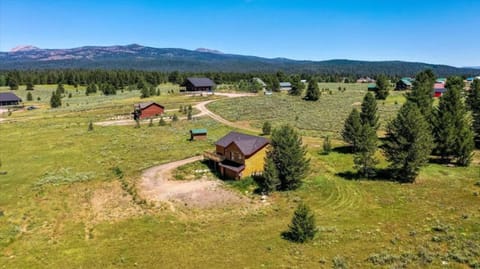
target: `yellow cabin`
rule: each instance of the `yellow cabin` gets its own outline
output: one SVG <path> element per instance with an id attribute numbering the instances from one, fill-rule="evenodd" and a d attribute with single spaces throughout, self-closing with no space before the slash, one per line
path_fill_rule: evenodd
<path id="1" fill-rule="evenodd" d="M 219 169 L 222 176 L 230 178 L 238 179 L 249 176 L 263 173 L 264 162 L 269 144 L 270 144 L 269 140 L 263 137 L 249 135 L 236 132 L 231 132 L 216 142 L 216 149 L 215 153 L 207 152 L 204 155 L 205 158 L 212 160 Z"/>

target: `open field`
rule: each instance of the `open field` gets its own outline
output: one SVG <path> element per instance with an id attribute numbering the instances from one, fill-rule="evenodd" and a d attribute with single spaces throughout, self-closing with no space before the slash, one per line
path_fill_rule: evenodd
<path id="1" fill-rule="evenodd" d="M 123 92 L 114 97 L 74 95 L 69 107 L 52 110 L 46 108 L 43 97 L 38 110 L 14 112 L 5 123 L 0 123 L 0 170 L 9 172 L 0 176 L 0 268 L 297 268 L 370 268 L 462 268 L 480 266 L 480 152 L 476 152 L 473 164 L 467 168 L 430 164 L 421 173 L 415 184 L 401 184 L 385 181 L 350 180 L 346 175 L 353 170 L 353 156 L 342 151 L 341 143 L 334 141 L 335 150 L 329 155 L 319 155 L 322 142 L 318 136 L 337 134 L 353 104 L 360 102 L 365 92 L 362 85 L 346 84 L 347 92 L 339 93 L 334 85 L 327 84 L 334 94 L 323 95 L 317 103 L 304 102 L 297 97 L 279 95 L 223 99 L 207 106 L 230 121 L 246 121 L 258 128 L 265 118 L 277 124 L 289 122 L 310 136 L 305 138 L 313 168 L 304 185 L 299 190 L 272 194 L 265 203 L 255 207 L 241 204 L 220 208 L 199 209 L 179 204 L 174 211 L 166 205 L 146 201 L 136 193 L 143 170 L 153 166 L 184 159 L 214 148 L 213 143 L 232 129 L 206 117 L 190 121 L 181 121 L 168 126 L 141 127 L 123 126 L 95 127 L 92 132 L 87 131 L 88 122 L 103 120 L 129 112 L 133 103 L 140 101 L 138 92 Z M 296 205 L 301 199 L 310 205 L 315 213 L 320 233 L 312 242 L 300 245 L 283 240 L 279 234 L 287 228 Z M 209 98 L 163 94 L 153 99 L 171 109 L 177 109 L 179 105 L 194 104 Z M 403 100 L 399 93 L 393 93 L 385 103 L 378 102 L 383 120 L 393 116 Z M 254 201 L 259 197 L 252 194 L 254 187 L 228 182 L 231 190 Z M 193 163 L 174 172 L 178 180 L 191 180 L 186 171 L 206 169 L 203 164 Z M 208 128 L 208 140 L 191 142 L 187 131 L 192 128 Z M 47 97 L 56 86 L 35 87 L 34 95 L 44 91 Z M 387 165 L 379 153 L 381 168 Z"/>
<path id="2" fill-rule="evenodd" d="M 227 99 L 209 104 L 208 108 L 230 121 L 237 121 L 241 122 L 248 121 L 253 127 L 261 128 L 263 122 L 267 120 L 272 122 L 274 126 L 288 123 L 301 130 L 304 135 L 314 136 L 330 134 L 338 138 L 344 121 L 354 106 L 360 109 L 361 102 L 367 90 L 367 84 L 319 83 L 320 89 L 331 89 L 331 94 L 324 90 L 318 102 L 310 102 L 302 100 L 299 96 L 290 96 L 285 93 L 274 93 L 272 96 L 262 95 L 252 98 Z M 403 92 L 398 92 L 392 91 L 387 100 L 377 102 L 382 125 L 394 115 L 404 101 Z M 338 87 L 346 88 L 345 92 L 338 91 Z"/>

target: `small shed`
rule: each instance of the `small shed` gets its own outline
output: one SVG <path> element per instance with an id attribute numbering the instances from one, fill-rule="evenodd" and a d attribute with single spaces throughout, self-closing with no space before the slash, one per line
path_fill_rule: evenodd
<path id="1" fill-rule="evenodd" d="M 213 89 L 216 85 L 211 79 L 203 77 L 203 78 L 190 77 L 186 79 L 185 86 L 187 91 L 212 91 Z"/>
<path id="2" fill-rule="evenodd" d="M 7 92 L 3 92 L 1 93 L 0 94 L 0 106 L 7 106 L 20 105 L 18 104 L 23 100 L 13 93 Z"/>
<path id="3" fill-rule="evenodd" d="M 436 97 L 441 97 L 447 90 L 443 85 L 442 83 L 436 83 L 433 90 L 433 96 Z"/>
<path id="4" fill-rule="evenodd" d="M 280 90 L 289 91 L 292 89 L 292 84 L 289 82 L 281 82 L 279 83 L 280 89 Z"/>
<path id="5" fill-rule="evenodd" d="M 207 138 L 207 130 L 205 129 L 191 129 L 190 132 L 190 139 L 191 141 L 198 140 L 206 140 Z"/>
<path id="6" fill-rule="evenodd" d="M 135 104 L 134 106 L 134 110 L 133 115 L 135 120 L 149 118 L 153 117 L 158 116 L 164 113 L 164 106 L 161 105 L 154 102 L 146 102 L 144 103 Z"/>
<path id="7" fill-rule="evenodd" d="M 368 91 L 376 91 L 377 89 L 377 85 L 375 83 L 371 83 L 369 84 L 368 85 Z"/>

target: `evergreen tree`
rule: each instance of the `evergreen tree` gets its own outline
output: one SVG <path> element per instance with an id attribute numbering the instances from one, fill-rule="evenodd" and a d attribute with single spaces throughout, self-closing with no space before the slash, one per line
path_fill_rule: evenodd
<path id="1" fill-rule="evenodd" d="M 27 99 L 26 97 L 27 101 L 32 101 L 33 99 L 33 97 L 30 91 L 29 93 L 28 91 L 27 95 Z"/>
<path id="2" fill-rule="evenodd" d="M 150 90 L 147 88 L 145 87 L 141 89 L 141 93 L 140 98 L 143 98 L 141 99 L 145 98 L 150 97 Z"/>
<path id="3" fill-rule="evenodd" d="M 302 140 L 299 134 L 289 125 L 284 125 L 277 129 L 274 129 L 271 137 L 272 153 L 271 155 L 277 169 L 279 179 L 281 183 L 280 188 L 282 190 L 290 190 L 298 188 L 301 184 L 308 171 L 310 160 L 306 158 L 306 148 L 302 144 Z"/>
<path id="4" fill-rule="evenodd" d="M 287 232 L 283 233 L 284 237 L 289 240 L 293 242 L 302 243 L 312 240 L 315 236 L 318 231 L 316 227 L 315 218 L 314 214 L 310 211 L 312 210 L 302 202 L 297 207 L 292 218 L 291 223 Z"/>
<path id="5" fill-rule="evenodd" d="M 172 122 L 175 122 L 179 120 L 177 115 L 175 113 L 172 117 Z"/>
<path id="6" fill-rule="evenodd" d="M 52 92 L 52 95 L 50 101 L 51 108 L 56 108 L 61 106 L 61 97 L 58 93 L 54 92 Z"/>
<path id="7" fill-rule="evenodd" d="M 377 99 L 385 100 L 389 94 L 390 83 L 388 79 L 385 75 L 379 75 L 377 78 L 376 82 L 377 88 L 375 92 L 376 98 Z"/>
<path id="8" fill-rule="evenodd" d="M 429 123 L 432 119 L 433 107 L 433 102 L 432 91 L 435 81 L 435 74 L 430 70 L 426 70 L 417 74 L 415 78 L 411 92 L 406 94 L 407 101 L 411 102 L 416 104 L 422 114 Z"/>
<path id="9" fill-rule="evenodd" d="M 28 82 L 26 85 L 26 90 L 29 91 L 33 91 L 34 90 L 34 86 L 32 82 Z"/>
<path id="10" fill-rule="evenodd" d="M 166 124 L 165 120 L 164 119 L 162 115 L 159 121 L 159 126 L 165 126 Z"/>
<path id="11" fill-rule="evenodd" d="M 56 91 L 58 95 L 64 94 L 65 93 L 65 89 L 62 83 L 59 83 L 57 86 L 57 87 Z"/>
<path id="12" fill-rule="evenodd" d="M 402 106 L 395 119 L 388 124 L 387 129 L 386 141 L 383 148 L 388 161 L 391 163 L 390 166 L 393 170 L 393 176 L 398 180 L 404 182 L 414 182 L 421 167 L 427 163 L 431 152 L 433 148 L 433 138 L 431 134 L 430 124 L 428 123 L 415 103 L 408 101 Z"/>
<path id="13" fill-rule="evenodd" d="M 475 135 L 475 143 L 477 148 L 480 148 L 480 79 L 475 79 L 471 85 L 470 91 L 468 95 L 467 102 L 467 103 L 469 107 L 472 112 L 473 124 L 473 128 Z"/>
<path id="14" fill-rule="evenodd" d="M 292 87 L 290 91 L 289 90 L 289 94 L 294 96 L 298 96 L 302 95 L 303 91 L 305 87 L 304 83 L 301 82 L 299 78 L 295 78 L 292 82 Z"/>
<path id="15" fill-rule="evenodd" d="M 357 150 L 354 159 L 355 168 L 358 170 L 359 175 L 369 178 L 375 175 L 375 166 L 378 162 L 374 155 L 376 151 L 377 147 L 377 138 L 375 130 L 368 124 L 363 124 L 360 130 L 360 135 L 358 138 Z"/>
<path id="16" fill-rule="evenodd" d="M 331 143 L 330 138 L 329 136 L 326 136 L 323 142 L 323 153 L 328 155 L 331 151 L 332 147 Z"/>
<path id="17" fill-rule="evenodd" d="M 354 108 L 346 120 L 344 124 L 344 127 L 342 131 L 342 137 L 345 142 L 350 144 L 351 145 L 352 145 L 353 152 L 357 152 L 357 147 L 362 127 L 361 121 L 360 114 L 356 108 Z"/>
<path id="18" fill-rule="evenodd" d="M 192 120 L 192 111 L 190 110 L 188 110 L 187 115 L 187 120 Z"/>
<path id="19" fill-rule="evenodd" d="M 313 79 L 309 82 L 308 87 L 306 93 L 305 100 L 312 101 L 316 101 L 319 99 L 320 95 L 320 91 L 318 86 L 318 82 L 315 80 Z"/>
<path id="20" fill-rule="evenodd" d="M 461 98 L 461 92 L 464 86 L 463 78 L 459 77 L 449 77 L 445 86 L 448 90 L 440 99 L 439 105 L 435 112 L 434 123 L 434 137 L 436 144 L 435 152 L 439 154 L 444 161 L 449 161 L 454 157 L 458 164 L 466 166 L 469 162 L 473 148 L 473 132 L 468 121 L 467 112 Z"/>
<path id="21" fill-rule="evenodd" d="M 154 125 L 153 124 L 153 120 L 151 117 L 149 123 L 148 127 L 153 127 Z"/>
<path id="22" fill-rule="evenodd" d="M 266 121 L 263 123 L 262 130 L 263 135 L 270 135 L 272 126 L 270 125 L 272 124 L 268 121 Z"/>
<path id="23" fill-rule="evenodd" d="M 88 127 L 88 131 L 93 131 L 94 129 L 92 121 L 90 121 Z"/>
<path id="24" fill-rule="evenodd" d="M 371 92 L 367 92 L 367 93 L 364 97 L 361 108 L 360 117 L 362 125 L 368 124 L 375 131 L 378 129 L 379 125 L 378 120 L 379 122 L 379 118 L 377 114 L 377 103 L 375 98 Z"/>
<path id="25" fill-rule="evenodd" d="M 18 90 L 18 83 L 16 79 L 10 78 L 12 79 L 9 79 L 8 85 L 10 88 L 10 90 Z"/>
<path id="26" fill-rule="evenodd" d="M 280 181 L 278 175 L 277 169 L 273 160 L 273 158 L 271 152 L 268 152 L 266 158 L 265 156 L 264 170 L 262 175 L 261 180 L 259 183 L 260 187 L 263 192 L 270 193 L 280 188 Z"/>

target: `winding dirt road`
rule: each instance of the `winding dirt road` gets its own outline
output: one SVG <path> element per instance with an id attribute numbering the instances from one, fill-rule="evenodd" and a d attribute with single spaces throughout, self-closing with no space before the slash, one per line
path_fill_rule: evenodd
<path id="1" fill-rule="evenodd" d="M 186 159 L 164 164 L 150 168 L 144 171 L 139 186 L 138 184 L 139 195 L 144 198 L 151 201 L 166 202 L 173 206 L 170 202 L 180 202 L 187 206 L 191 206 L 204 208 L 209 207 L 219 207 L 245 202 L 246 198 L 241 197 L 233 192 L 223 188 L 221 180 L 208 180 L 204 179 L 191 181 L 180 181 L 170 180 L 173 170 L 183 165 L 204 159 L 201 155 Z"/>

